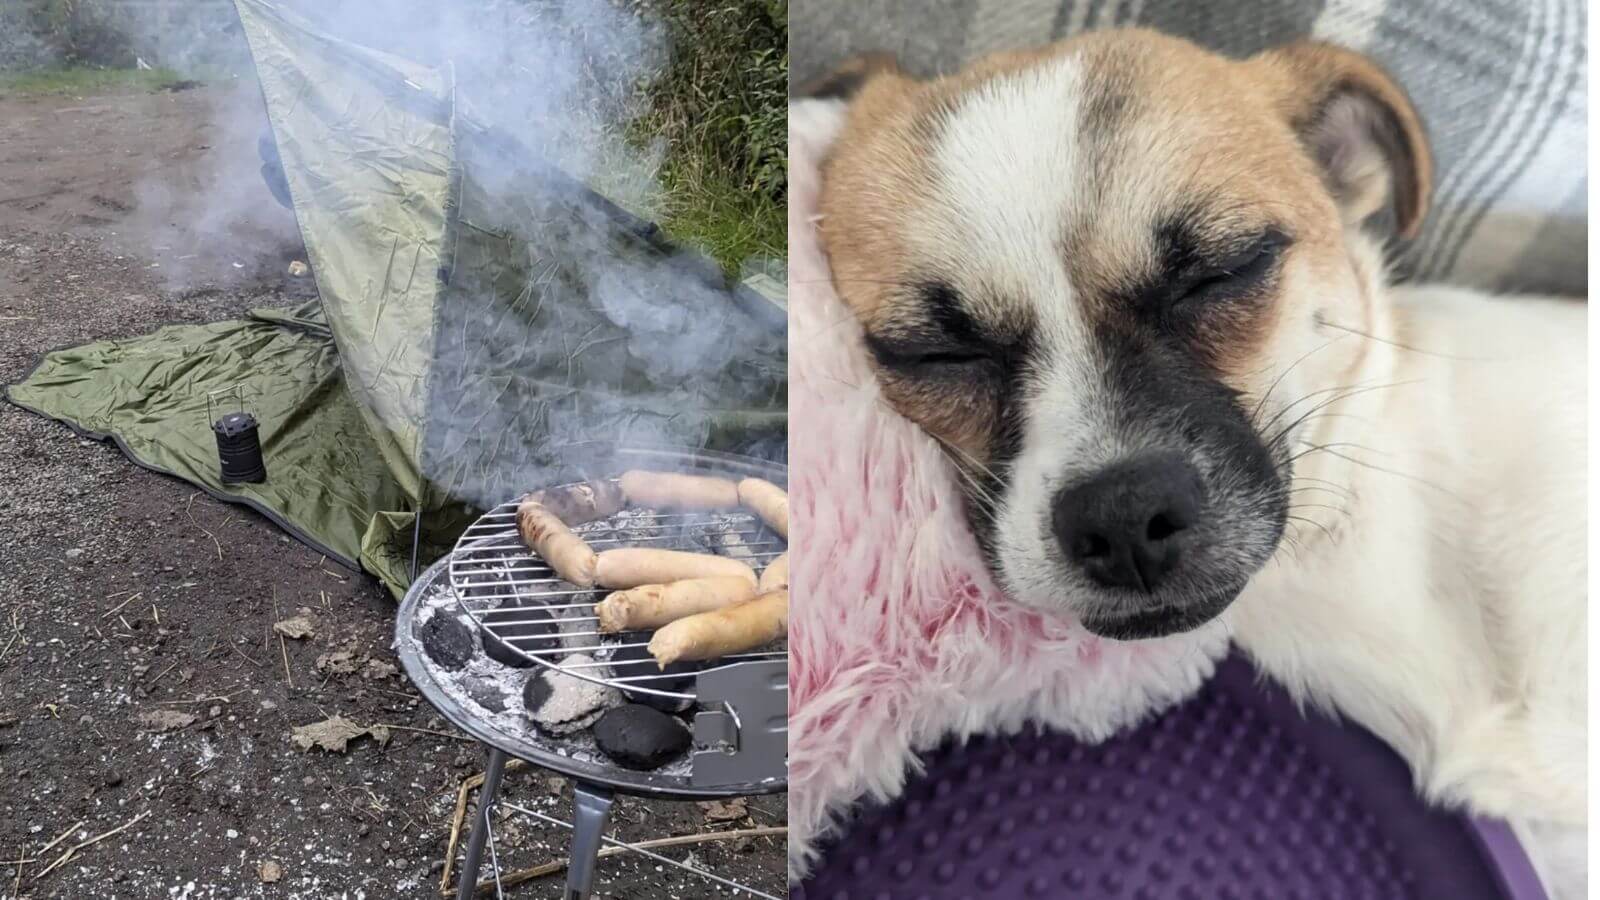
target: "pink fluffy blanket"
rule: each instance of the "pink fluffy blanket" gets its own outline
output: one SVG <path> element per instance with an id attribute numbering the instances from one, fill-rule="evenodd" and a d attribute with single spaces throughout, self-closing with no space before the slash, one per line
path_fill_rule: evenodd
<path id="1" fill-rule="evenodd" d="M 1082 739 L 1101 740 L 1197 690 L 1227 646 L 1219 624 L 1160 642 L 1120 643 L 1097 639 L 1069 620 L 1047 616 L 1006 601 L 992 582 L 966 523 L 955 473 L 932 439 L 883 403 L 854 320 L 834 293 L 816 231 L 820 162 L 840 123 L 843 108 L 835 102 L 804 101 L 790 109 L 789 277 L 791 502 L 793 571 L 789 671 L 789 875 L 797 880 L 815 859 L 819 846 L 860 801 L 885 801 L 897 795 L 920 753 L 951 737 L 1015 730 L 1030 722 L 1065 730 Z"/>

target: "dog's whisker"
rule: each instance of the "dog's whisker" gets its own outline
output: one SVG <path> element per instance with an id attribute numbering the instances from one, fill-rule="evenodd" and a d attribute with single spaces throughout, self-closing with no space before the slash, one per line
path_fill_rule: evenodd
<path id="1" fill-rule="evenodd" d="M 1340 492 L 1326 487 L 1318 486 L 1303 486 L 1305 487 L 1292 488 L 1283 492 L 1287 495 L 1303 492 L 1316 491 L 1328 493 L 1332 493 L 1336 495 L 1345 495 Z"/>
<path id="2" fill-rule="evenodd" d="M 1265 432 L 1283 416 L 1300 404 L 1316 397 L 1366 386 L 1361 384 L 1354 385 L 1342 385 L 1310 391 L 1282 407 L 1272 418 L 1259 425 L 1259 430 Z"/>
<path id="3" fill-rule="evenodd" d="M 1328 537 L 1330 541 L 1337 541 L 1331 530 L 1321 523 L 1308 518 L 1290 515 L 1286 517 L 1290 520 L 1305 523 L 1315 527 L 1322 531 Z"/>
<path id="4" fill-rule="evenodd" d="M 1319 319 L 1317 323 L 1323 327 L 1331 328 L 1342 332 L 1401 350 L 1441 359 L 1457 361 L 1487 361 L 1479 357 L 1465 357 L 1431 351 L 1401 343 L 1390 339 L 1380 337 L 1361 330 L 1324 319 Z"/>
<path id="5" fill-rule="evenodd" d="M 1305 481 L 1325 485 L 1343 490 L 1349 492 L 1348 487 L 1337 482 L 1312 476 L 1298 474 L 1294 476 L 1294 481 Z"/>
<path id="6" fill-rule="evenodd" d="M 1341 340 L 1343 336 L 1339 336 L 1331 339 L 1303 355 L 1285 368 L 1269 386 L 1261 396 L 1251 413 L 1250 420 L 1255 422 L 1273 392 L 1294 369 L 1315 354 Z"/>
<path id="7" fill-rule="evenodd" d="M 1354 387 L 1350 388 L 1344 393 L 1322 401 L 1280 430 L 1266 443 L 1270 449 L 1305 421 L 1307 417 L 1332 405 L 1362 394 L 1423 383 L 1419 378 L 1391 383 Z M 1270 428 L 1273 423 L 1287 411 L 1287 407 L 1275 416 L 1262 430 Z"/>
<path id="8" fill-rule="evenodd" d="M 982 475 L 997 482 L 1001 480 L 1000 476 L 984 463 L 962 448 L 942 437 L 935 437 L 939 444 L 949 452 Z"/>
<path id="9" fill-rule="evenodd" d="M 1302 418 L 1343 400 L 1362 393 L 1422 383 L 1420 379 L 1401 381 L 1375 385 L 1365 384 L 1345 385 L 1309 392 L 1281 409 L 1274 417 L 1262 426 L 1263 431 L 1268 429 L 1293 407 L 1312 398 L 1328 394 L 1337 395 L 1320 403 L 1315 407 L 1302 415 Z"/>
<path id="10" fill-rule="evenodd" d="M 1310 509 L 1322 509 L 1327 510 L 1345 515 L 1348 515 L 1348 509 L 1342 506 L 1335 506 L 1327 504 L 1309 503 L 1298 503 L 1287 506 L 1287 511 Z"/>
<path id="11" fill-rule="evenodd" d="M 1463 499 L 1460 495 L 1442 486 L 1416 475 L 1376 465 L 1341 452 L 1324 446 L 1319 446 L 1305 452 L 1308 454 L 1314 452 L 1323 452 L 1335 457 L 1370 470 L 1398 477 L 1438 491 L 1443 494 L 1458 500 Z"/>
<path id="12" fill-rule="evenodd" d="M 1327 450 L 1331 448 L 1347 448 L 1355 450 L 1362 450 L 1382 456 L 1389 456 L 1389 454 L 1349 441 L 1333 441 L 1325 443 L 1317 443 L 1306 441 L 1298 442 L 1307 449 L 1290 457 L 1288 461 L 1292 462 L 1308 454 L 1321 450 Z"/>
<path id="13" fill-rule="evenodd" d="M 1391 453 L 1351 441 L 1332 441 L 1317 445 L 1312 442 L 1302 440 L 1298 442 L 1303 446 L 1340 447 L 1361 450 L 1383 457 L 1392 457 Z"/>

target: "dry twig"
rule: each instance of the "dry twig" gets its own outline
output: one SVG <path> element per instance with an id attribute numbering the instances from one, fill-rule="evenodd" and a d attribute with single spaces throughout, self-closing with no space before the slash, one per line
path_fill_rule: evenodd
<path id="1" fill-rule="evenodd" d="M 441 892 L 447 895 L 451 893 L 449 888 L 462 824 L 465 817 L 470 792 L 482 786 L 485 779 L 485 773 L 480 773 L 464 780 L 458 791 L 458 796 L 452 819 L 452 824 L 445 854 L 445 862 L 441 879 Z M 525 769 L 528 765 L 522 760 L 513 759 L 508 761 L 503 772 L 507 774 Z"/>
<path id="2" fill-rule="evenodd" d="M 139 592 L 134 594 L 114 608 L 106 612 L 101 619 L 107 619 L 119 613 L 124 608 L 141 597 L 143 592 Z"/>
<path id="3" fill-rule="evenodd" d="M 261 663 L 255 660 L 247 654 L 246 654 L 231 643 L 229 645 L 232 650 L 258 669 L 261 665 Z"/>
<path id="4" fill-rule="evenodd" d="M 236 691 L 229 695 L 219 695 L 208 697 L 203 697 L 190 700 L 175 700 L 151 701 L 152 704 L 159 705 L 168 705 L 191 704 L 209 703 L 219 701 L 225 703 L 231 704 L 231 696 L 241 693 L 246 689 L 241 689 L 240 691 Z"/>
<path id="5" fill-rule="evenodd" d="M 283 635 L 280 632 L 279 637 L 280 647 L 285 673 L 289 688 L 293 690 L 294 684 L 287 657 L 286 646 Z"/>
<path id="6" fill-rule="evenodd" d="M 71 834 L 86 823 L 86 820 L 81 820 L 76 823 L 65 830 L 38 851 L 36 852 L 35 857 L 40 856 L 48 852 L 64 840 Z"/>
<path id="7" fill-rule="evenodd" d="M 448 733 L 434 730 L 384 723 L 375 723 L 370 726 L 419 733 L 466 741 L 473 741 L 474 739 L 464 735 Z"/>
<path id="8" fill-rule="evenodd" d="M 212 540 L 215 546 L 219 561 L 224 560 L 223 552 L 220 543 L 214 534 L 199 524 L 192 514 L 192 506 L 194 499 L 198 496 L 198 492 L 189 497 L 186 506 L 186 514 L 190 521 L 209 538 Z"/>
<path id="9" fill-rule="evenodd" d="M 0 662 L 3 662 L 10 652 L 12 648 L 20 638 L 22 634 L 22 630 L 19 620 L 19 610 L 13 609 L 11 618 L 11 622 L 14 632 L 11 638 L 7 643 L 3 651 L 0 651 Z"/>
<path id="10" fill-rule="evenodd" d="M 147 809 L 122 825 L 96 836 L 80 842 L 69 849 L 33 878 L 37 882 L 73 858 L 77 852 L 128 829 L 151 814 Z"/>
<path id="11" fill-rule="evenodd" d="M 180 661 L 176 660 L 163 670 L 157 676 L 146 683 L 146 690 L 152 687 L 174 668 L 178 666 Z"/>

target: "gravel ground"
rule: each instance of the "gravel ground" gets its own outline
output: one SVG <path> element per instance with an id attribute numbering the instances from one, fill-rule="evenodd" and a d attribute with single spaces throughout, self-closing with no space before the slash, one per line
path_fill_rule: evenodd
<path id="1" fill-rule="evenodd" d="M 186 484 L 136 468 L 111 445 L 82 439 L 63 426 L 0 403 L 0 897 L 214 898 L 378 898 L 436 896 L 457 788 L 483 765 L 481 755 L 410 689 L 390 649 L 394 603 L 373 580 L 330 563 L 243 507 L 219 503 Z M 144 334 L 161 324 L 221 320 L 258 305 L 293 305 L 309 288 L 284 273 L 300 252 L 291 220 L 271 202 L 254 171 L 254 134 L 239 125 L 239 92 L 207 88 L 176 93 L 0 99 L 0 352 L 0 382 L 20 379 L 48 349 L 90 340 Z M 622 799 L 614 809 L 614 830 L 628 840 L 784 824 L 783 795 L 732 808 Z M 670 850 L 732 878 L 783 894 L 782 839 L 754 838 Z M 598 897 L 646 898 L 729 896 L 730 892 L 644 862 L 603 862 Z M 298 750 L 289 740 L 290 729 L 338 714 L 364 725 L 388 725 L 387 744 L 360 737 L 343 753 Z M 556 829 L 507 820 L 496 829 L 508 869 L 564 856 L 565 836 Z M 507 777 L 508 793 L 565 816 L 567 783 L 535 769 Z M 311 637 L 279 641 L 271 625 L 304 609 L 315 624 Z M 517 887 L 510 896 L 560 897 L 559 877 Z M 197 212 L 209 190 L 231 195 L 230 217 Z M 72 847 L 116 830 L 48 869 Z M 324 656 L 342 651 L 353 664 L 332 666 Z"/>

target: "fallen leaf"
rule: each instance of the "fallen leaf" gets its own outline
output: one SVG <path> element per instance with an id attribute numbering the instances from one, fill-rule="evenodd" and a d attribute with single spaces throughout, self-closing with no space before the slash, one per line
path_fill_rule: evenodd
<path id="1" fill-rule="evenodd" d="M 317 670 L 329 676 L 343 676 L 355 674 L 358 670 L 359 664 L 354 653 L 347 650 L 342 650 L 323 654 L 318 657 L 315 663 Z"/>
<path id="2" fill-rule="evenodd" d="M 362 672 L 364 678 L 375 680 L 395 677 L 399 672 L 395 665 L 381 660 L 369 658 Z"/>
<path id="3" fill-rule="evenodd" d="M 282 869 L 279 863 L 269 860 L 261 863 L 258 868 L 258 875 L 260 880 L 264 883 L 276 883 L 282 878 Z"/>
<path id="4" fill-rule="evenodd" d="M 697 804 L 703 811 L 705 820 L 709 823 L 733 822 L 741 820 L 749 816 L 745 798 L 739 797 L 726 802 L 720 801 L 713 801 L 701 802 Z"/>
<path id="5" fill-rule="evenodd" d="M 299 614 L 291 618 L 276 622 L 273 626 L 273 630 L 284 637 L 297 640 L 304 639 L 313 636 L 315 629 L 315 621 L 311 618 L 309 609 L 302 609 Z"/>
<path id="6" fill-rule="evenodd" d="M 304 751 L 309 751 L 314 747 L 320 747 L 330 752 L 345 753 L 350 741 L 368 734 L 381 746 L 386 745 L 391 736 L 389 729 L 380 725 L 364 727 L 340 716 L 334 716 L 321 722 L 293 728 L 290 739 Z"/>
<path id="7" fill-rule="evenodd" d="M 197 715 L 175 710 L 154 710 L 141 713 L 135 718 L 142 724 L 156 731 L 167 731 L 185 728 L 199 720 Z"/>

